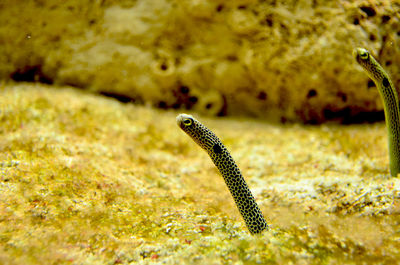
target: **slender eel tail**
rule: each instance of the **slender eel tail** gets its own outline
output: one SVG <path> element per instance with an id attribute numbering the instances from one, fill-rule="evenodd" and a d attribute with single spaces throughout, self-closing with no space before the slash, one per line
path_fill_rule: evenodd
<path id="1" fill-rule="evenodd" d="M 181 114 L 177 116 L 178 126 L 187 134 L 201 147 L 206 150 L 212 160 L 222 175 L 246 224 L 251 234 L 261 233 L 263 230 L 268 229 L 267 223 L 249 188 L 242 175 L 238 167 L 226 148 L 215 134 L 197 120 L 191 116 L 186 114 Z"/>
<path id="2" fill-rule="evenodd" d="M 360 67 L 361 65 L 370 78 L 374 81 L 382 99 L 384 109 L 388 138 L 389 162 L 391 176 L 397 176 L 400 172 L 400 118 L 399 95 L 388 75 L 383 68 L 373 57 L 368 51 L 362 48 L 358 48 L 354 50 L 353 54 Z"/>

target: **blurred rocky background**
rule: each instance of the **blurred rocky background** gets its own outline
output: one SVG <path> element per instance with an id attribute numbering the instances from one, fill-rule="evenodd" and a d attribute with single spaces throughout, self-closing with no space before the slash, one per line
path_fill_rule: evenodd
<path id="1" fill-rule="evenodd" d="M 352 59 L 352 48 L 360 46 L 369 49 L 390 73 L 396 86 L 400 88 L 400 1 L 378 0 L 339 1 L 273 0 L 211 0 L 71 0 L 67 1 L 33 0 L 20 1 L 0 0 L 0 80 L 29 81 L 60 85 L 68 85 L 114 97 L 122 101 L 129 101 L 164 108 L 184 109 L 210 115 L 225 115 L 248 116 L 281 122 L 321 123 L 332 120 L 347 123 L 383 120 L 383 109 L 378 93 L 373 84 Z"/>

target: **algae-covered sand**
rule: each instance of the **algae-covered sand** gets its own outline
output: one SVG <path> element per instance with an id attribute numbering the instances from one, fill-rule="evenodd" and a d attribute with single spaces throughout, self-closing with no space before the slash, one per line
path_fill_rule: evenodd
<path id="1" fill-rule="evenodd" d="M 49 88 L 44 86 L 27 84 L 2 84 L 0 90 L 0 165 L 1 169 L 0 190 L 0 264 L 127 264 L 131 263 L 204 264 L 306 264 L 378 263 L 395 264 L 400 260 L 400 179 L 389 177 L 385 127 L 383 123 L 347 126 L 329 125 L 310 127 L 298 125 L 275 125 L 253 120 L 197 117 L 217 134 L 227 146 L 238 163 L 265 216 L 270 224 L 270 230 L 258 236 L 250 236 L 221 177 L 206 154 L 176 126 L 175 117 L 178 112 L 156 110 L 152 108 L 123 103 L 69 88 Z"/>

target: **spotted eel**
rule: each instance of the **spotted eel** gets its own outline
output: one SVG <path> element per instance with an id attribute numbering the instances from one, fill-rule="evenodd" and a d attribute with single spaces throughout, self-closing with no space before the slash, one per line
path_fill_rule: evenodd
<path id="1" fill-rule="evenodd" d="M 382 67 L 366 49 L 361 48 L 357 48 L 352 52 L 359 65 L 361 65 L 369 77 L 373 80 L 377 87 L 383 102 L 388 138 L 389 162 L 391 176 L 397 176 L 400 172 L 400 120 L 399 95 L 388 75 Z"/>
<path id="2" fill-rule="evenodd" d="M 239 210 L 245 222 L 247 227 L 251 234 L 257 234 L 268 228 L 267 223 L 249 188 L 242 175 L 238 167 L 227 149 L 215 134 L 201 123 L 190 115 L 184 114 L 177 115 L 177 125 L 187 134 L 202 148 L 208 153 L 211 159 L 222 175 Z"/>

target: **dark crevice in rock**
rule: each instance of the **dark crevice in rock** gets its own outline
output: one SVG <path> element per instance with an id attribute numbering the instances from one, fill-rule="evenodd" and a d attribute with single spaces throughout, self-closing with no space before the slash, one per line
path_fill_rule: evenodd
<path id="1" fill-rule="evenodd" d="M 309 99 L 317 96 L 318 95 L 316 90 L 314 89 L 310 89 L 307 95 L 307 99 Z"/>
<path id="2" fill-rule="evenodd" d="M 372 123 L 382 121 L 384 121 L 384 111 L 370 111 L 368 112 L 355 110 L 354 108 L 346 107 L 346 108 L 335 110 L 328 108 L 323 109 L 323 114 L 326 121 L 338 121 L 343 124 L 353 124 Z"/>
<path id="3" fill-rule="evenodd" d="M 54 83 L 53 79 L 47 76 L 42 72 L 42 68 L 41 65 L 36 65 L 32 66 L 26 66 L 22 68 L 15 71 L 15 72 L 11 73 L 10 78 L 15 81 L 20 82 L 38 82 L 46 84 L 52 84 Z"/>
<path id="4" fill-rule="evenodd" d="M 372 17 L 376 15 L 376 12 L 374 8 L 369 6 L 361 6 L 360 8 L 368 17 Z"/>
<path id="5" fill-rule="evenodd" d="M 100 94 L 107 97 L 113 98 L 119 101 L 120 102 L 124 103 L 128 103 L 132 102 L 132 103 L 136 101 L 134 98 L 124 95 L 113 92 L 109 92 L 101 91 Z"/>

